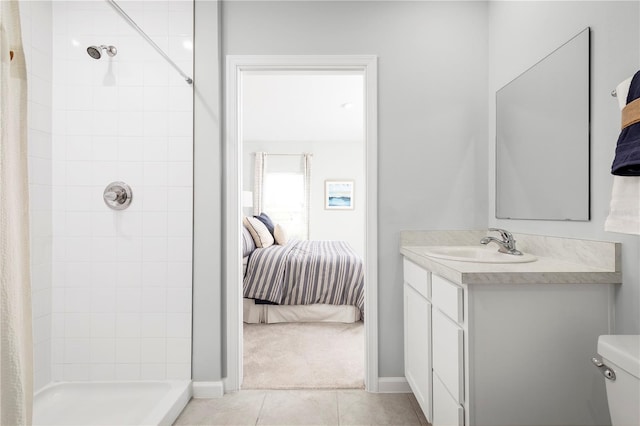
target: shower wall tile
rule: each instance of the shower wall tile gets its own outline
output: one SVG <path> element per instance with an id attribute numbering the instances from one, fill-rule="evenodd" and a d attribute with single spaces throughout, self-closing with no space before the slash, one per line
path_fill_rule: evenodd
<path id="1" fill-rule="evenodd" d="M 116 340 L 108 338 L 101 338 L 99 339 L 91 339 L 91 364 L 107 364 L 116 362 Z M 114 369 L 110 370 L 114 372 Z"/>
<path id="2" fill-rule="evenodd" d="M 166 354 L 168 363 L 183 363 L 189 363 L 191 358 L 191 342 L 189 338 L 167 338 L 167 352 Z"/>
<path id="3" fill-rule="evenodd" d="M 177 380 L 184 379 L 184 377 L 189 377 L 191 373 L 191 365 L 190 361 L 185 363 L 167 363 L 166 379 L 173 380 Z"/>
<path id="4" fill-rule="evenodd" d="M 192 265 L 190 261 L 185 262 L 169 262 L 167 265 L 167 282 L 170 287 L 191 287 L 190 283 L 189 283 L 192 272 Z"/>
<path id="5" fill-rule="evenodd" d="M 65 338 L 87 338 L 91 336 L 91 322 L 90 324 L 91 314 L 89 313 L 69 313 L 65 315 Z"/>
<path id="6" fill-rule="evenodd" d="M 51 379 L 51 366 L 52 350 L 51 341 L 49 340 L 42 343 L 34 343 L 34 371 L 39 372 L 48 371 L 50 375 L 46 376 L 39 374 L 34 375 L 34 389 L 38 390 L 47 385 Z"/>
<path id="7" fill-rule="evenodd" d="M 166 364 L 164 363 L 155 364 L 149 363 L 142 364 L 141 377 L 142 380 L 162 380 L 167 378 L 166 371 Z"/>
<path id="8" fill-rule="evenodd" d="M 52 107 L 52 97 L 51 78 L 47 79 L 47 75 L 41 76 L 32 73 L 32 76 L 29 82 L 29 92 L 30 99 L 34 102 L 47 107 Z M 46 63 L 47 56 L 34 49 L 32 55 L 33 70 L 38 69 L 38 66 L 43 66 L 43 64 L 35 64 L 35 58 L 44 63 Z M 48 108 L 48 115 L 50 115 L 50 108 Z"/>
<path id="9" fill-rule="evenodd" d="M 143 338 L 141 348 L 141 361 L 146 364 L 151 364 L 166 363 L 166 339 L 162 338 Z"/>
<path id="10" fill-rule="evenodd" d="M 190 338 L 191 334 L 191 313 L 168 313 L 166 317 L 166 336 L 170 338 Z"/>
<path id="11" fill-rule="evenodd" d="M 96 338 L 112 338 L 116 336 L 116 314 L 112 313 L 106 313 L 92 312 L 90 321 L 91 327 L 91 337 Z"/>
<path id="12" fill-rule="evenodd" d="M 102 364 L 98 363 L 92 363 L 90 366 L 90 373 L 89 380 L 94 381 L 112 381 L 116 379 L 115 364 L 112 360 L 111 363 Z"/>
<path id="13" fill-rule="evenodd" d="M 173 336 L 168 336 L 166 331 L 168 314 L 163 313 L 143 313 L 141 317 L 141 338 L 154 338 L 175 337 Z"/>
<path id="14" fill-rule="evenodd" d="M 128 381 L 129 380 L 141 380 L 141 364 L 138 362 L 134 363 L 116 363 L 116 380 Z"/>
<path id="15" fill-rule="evenodd" d="M 52 118 L 54 151 L 50 181 L 38 176 L 39 181 L 52 182 L 53 285 L 52 304 L 60 325 L 53 328 L 53 341 L 59 355 L 54 357 L 54 375 L 60 379 L 96 380 L 190 378 L 191 300 L 192 174 L 192 88 L 136 33 L 104 2 L 69 1 L 53 3 L 53 43 L 57 53 L 50 67 L 53 73 L 53 99 L 38 98 L 53 105 Z M 192 72 L 193 9 L 190 1 L 124 2 L 121 7 L 146 30 L 157 44 L 177 60 L 188 74 Z M 133 200 L 128 210 L 116 212 L 107 208 L 101 196 L 106 184 L 118 180 L 125 181 L 133 189 Z M 86 52 L 88 45 L 115 45 L 119 51 L 113 58 L 91 59 Z M 79 345 L 82 339 L 82 354 L 67 355 L 68 344 Z"/>
<path id="16" fill-rule="evenodd" d="M 53 380 L 76 381 L 85 381 L 89 380 L 89 368 L 90 364 L 86 363 L 75 362 L 63 364 L 62 373 L 60 377 Z"/>
<path id="17" fill-rule="evenodd" d="M 50 161 L 52 157 L 51 148 L 51 133 L 43 132 L 32 128 L 28 128 L 28 144 L 29 156 L 31 157 L 49 159 Z"/>
<path id="18" fill-rule="evenodd" d="M 169 187 L 167 193 L 168 200 L 170 201 L 168 207 L 168 211 L 191 211 L 191 207 L 193 203 L 193 189 L 190 187 Z"/>
<path id="19" fill-rule="evenodd" d="M 144 85 L 144 68 L 140 62 L 134 62 L 130 63 L 124 63 L 120 65 L 119 72 L 119 88 L 128 87 L 139 88 Z M 125 42 L 124 40 L 121 42 Z"/>
<path id="20" fill-rule="evenodd" d="M 187 87 L 182 87 L 178 86 L 176 87 L 169 87 L 169 96 L 171 100 L 169 107 L 170 111 L 192 111 L 192 98 L 190 89 Z"/>

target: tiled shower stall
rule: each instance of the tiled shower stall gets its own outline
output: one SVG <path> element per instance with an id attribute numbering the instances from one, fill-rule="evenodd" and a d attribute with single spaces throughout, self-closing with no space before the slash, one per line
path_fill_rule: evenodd
<path id="1" fill-rule="evenodd" d="M 53 381 L 155 380 L 191 378 L 192 160 L 193 88 L 113 10 L 105 0 L 86 1 L 21 1 L 21 22 L 29 76 L 29 137 L 32 277 L 34 318 L 35 390 Z M 124 1 L 118 3 L 187 74 L 192 75 L 193 45 L 193 1 Z M 104 188 L 113 181 L 123 181 L 132 187 L 133 200 L 128 210 L 110 210 L 103 201 Z M 87 54 L 87 46 L 115 45 L 118 54 L 94 59 Z"/>

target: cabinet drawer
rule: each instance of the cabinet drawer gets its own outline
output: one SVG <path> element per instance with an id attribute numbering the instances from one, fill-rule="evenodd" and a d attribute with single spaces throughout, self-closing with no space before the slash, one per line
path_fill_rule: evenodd
<path id="1" fill-rule="evenodd" d="M 464 403 L 464 367 L 463 330 L 450 319 L 437 309 L 432 309 L 432 333 L 433 371 L 438 374 L 443 383 L 458 403 Z"/>
<path id="2" fill-rule="evenodd" d="M 432 274 L 432 303 L 445 314 L 458 323 L 462 323 L 463 319 L 463 289 L 459 286 L 441 277 Z"/>
<path id="3" fill-rule="evenodd" d="M 430 278 L 431 274 L 421 267 L 403 257 L 403 265 L 404 281 L 409 284 L 423 296 L 429 299 L 431 298 L 431 285 Z"/>
<path id="4" fill-rule="evenodd" d="M 437 374 L 434 374 L 433 381 L 433 426 L 464 426 L 464 408 L 453 399 L 444 386 Z"/>

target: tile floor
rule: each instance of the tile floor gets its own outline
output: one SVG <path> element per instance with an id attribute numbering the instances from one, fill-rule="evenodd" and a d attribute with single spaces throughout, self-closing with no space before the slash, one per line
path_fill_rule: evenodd
<path id="1" fill-rule="evenodd" d="M 360 390 L 245 390 L 215 399 L 192 399 L 185 408 L 174 424 L 179 425 L 364 425 L 409 425 L 424 426 L 428 424 L 413 394 L 375 394 Z"/>

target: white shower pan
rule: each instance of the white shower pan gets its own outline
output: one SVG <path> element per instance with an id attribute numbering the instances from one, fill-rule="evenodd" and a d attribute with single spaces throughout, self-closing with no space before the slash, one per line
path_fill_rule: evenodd
<path id="1" fill-rule="evenodd" d="M 191 381 L 141 381 L 139 382 L 64 382 L 51 384 L 35 394 L 34 399 L 33 425 L 79 425 L 88 426 L 111 425 L 171 425 L 177 418 L 191 397 Z"/>

